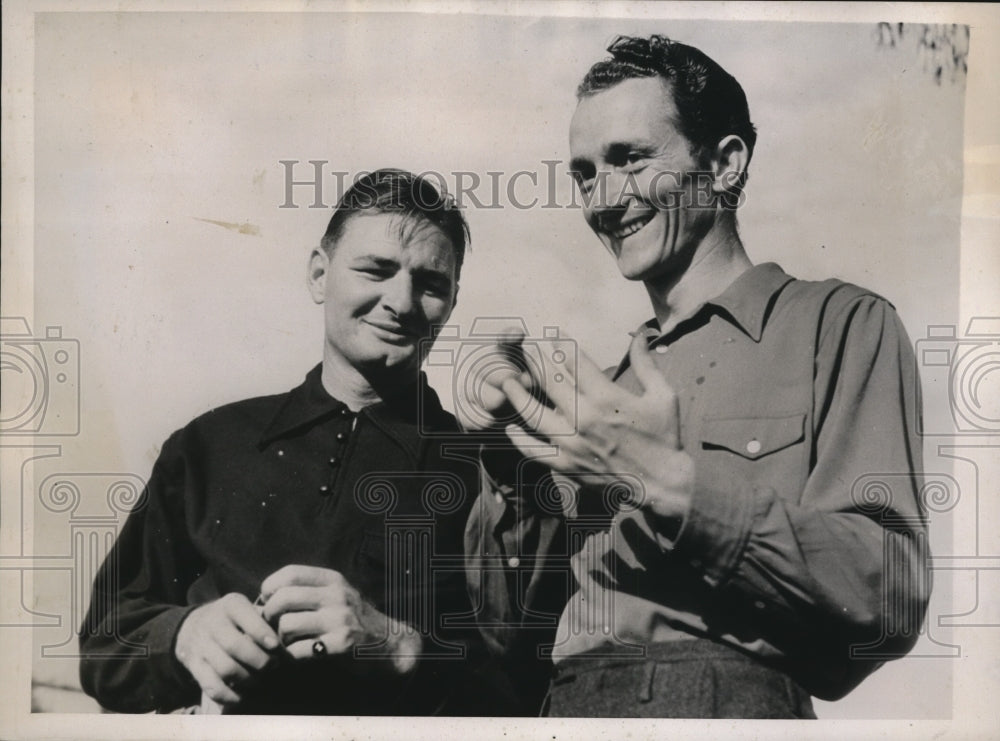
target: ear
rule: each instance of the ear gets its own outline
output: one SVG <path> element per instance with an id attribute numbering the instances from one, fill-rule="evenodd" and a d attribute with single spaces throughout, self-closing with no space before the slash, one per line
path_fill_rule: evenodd
<path id="1" fill-rule="evenodd" d="M 712 191 L 717 194 L 732 192 L 734 188 L 744 181 L 749 160 L 749 151 L 743 139 L 736 135 L 729 135 L 721 140 L 717 146 L 712 160 L 713 178 Z"/>
<path id="2" fill-rule="evenodd" d="M 307 280 L 310 293 L 314 302 L 318 304 L 324 303 L 326 291 L 326 281 L 328 273 L 329 263 L 329 257 L 326 251 L 321 247 L 315 247 L 310 254 Z"/>

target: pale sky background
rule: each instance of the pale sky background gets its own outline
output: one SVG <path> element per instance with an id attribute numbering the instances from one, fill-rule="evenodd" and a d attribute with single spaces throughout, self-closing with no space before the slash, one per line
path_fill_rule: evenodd
<path id="1" fill-rule="evenodd" d="M 965 78 L 937 85 L 918 57 L 912 35 L 897 50 L 877 47 L 874 23 L 838 24 L 365 14 L 53 13 L 36 16 L 34 112 L 34 334 L 53 324 L 80 343 L 81 429 L 47 470 L 148 474 L 163 439 L 191 418 L 221 403 L 291 389 L 321 357 L 322 315 L 305 290 L 306 258 L 324 231 L 330 209 L 310 209 L 312 189 L 295 188 L 296 209 L 280 209 L 285 197 L 283 160 L 299 160 L 296 179 L 311 178 L 310 159 L 328 160 L 325 172 L 368 170 L 384 166 L 441 172 L 452 188 L 455 171 L 502 171 L 502 188 L 517 170 L 538 172 L 539 187 L 524 184 L 518 193 L 545 198 L 548 174 L 542 160 L 568 160 L 567 132 L 577 81 L 615 35 L 661 33 L 701 48 L 741 80 L 759 136 L 740 224 L 745 243 L 754 262 L 776 261 L 799 278 L 839 277 L 869 287 L 893 302 L 914 341 L 927 335 L 927 326 L 958 323 L 959 241 Z M 533 333 L 557 325 L 601 365 L 614 364 L 627 347 L 627 332 L 650 314 L 644 289 L 623 279 L 576 209 L 511 208 L 467 210 L 472 239 L 453 322 L 467 331 L 476 316 L 522 316 Z M 839 704 L 816 703 L 820 716 L 832 718 L 948 718 L 952 711 L 952 661 L 925 657 L 893 661 Z M 36 578 L 39 604 L 63 612 L 66 586 L 56 575 Z M 71 659 L 36 661 L 38 677 L 72 676 Z M 557 166 L 556 201 L 567 204 L 572 196 L 564 164 Z M 953 550 L 950 522 L 931 533 L 936 552 Z M 430 378 L 450 407 L 450 376 L 439 370 Z M 936 586 L 939 613 L 950 604 L 951 583 L 943 577 Z M 930 447 L 927 470 L 951 470 Z M 327 206 L 340 195 L 331 176 L 324 182 Z M 205 221 L 251 225 L 247 234 Z M 66 534 L 52 526 L 53 547 Z"/>

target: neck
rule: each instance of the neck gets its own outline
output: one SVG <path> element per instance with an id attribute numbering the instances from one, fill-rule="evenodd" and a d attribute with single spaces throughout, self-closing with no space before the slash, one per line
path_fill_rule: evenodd
<path id="1" fill-rule="evenodd" d="M 677 270 L 667 272 L 644 282 L 662 333 L 669 331 L 681 321 L 691 315 L 702 305 L 721 293 L 744 272 L 752 266 L 737 232 L 734 217 L 716 222 L 698 245 L 689 263 Z"/>
<path id="2" fill-rule="evenodd" d="M 325 347 L 321 378 L 323 386 L 330 395 L 346 404 L 350 410 L 355 411 L 379 402 L 406 380 L 399 371 L 376 374 L 363 372 L 349 363 L 337 353 Z"/>

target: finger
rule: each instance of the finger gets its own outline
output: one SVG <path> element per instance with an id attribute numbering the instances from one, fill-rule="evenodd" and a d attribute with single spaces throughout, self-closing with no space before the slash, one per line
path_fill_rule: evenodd
<path id="1" fill-rule="evenodd" d="M 317 610 L 307 612 L 293 612 L 282 614 L 278 621 L 278 634 L 286 648 L 292 643 L 299 640 L 308 639 L 314 640 L 325 632 L 323 617 Z"/>
<path id="2" fill-rule="evenodd" d="M 503 408 L 506 400 L 501 388 L 503 380 L 517 373 L 516 369 L 494 369 L 486 376 L 482 378 L 481 382 L 472 386 L 473 392 L 469 400 L 476 404 L 489 414 L 493 414 Z"/>
<path id="3" fill-rule="evenodd" d="M 521 371 L 497 352 L 496 356 L 488 357 L 485 362 L 469 363 L 471 374 L 460 380 L 455 389 L 460 389 L 461 398 L 456 405 L 456 415 L 464 429 L 475 430 L 501 426 L 501 421 L 509 421 L 516 417 L 501 389 L 502 382 L 507 378 L 517 376 Z"/>
<path id="4" fill-rule="evenodd" d="M 325 586 L 343 582 L 345 578 L 338 572 L 330 569 L 301 565 L 290 565 L 283 567 L 266 578 L 261 586 L 261 593 L 265 600 L 281 587 L 298 585 L 303 586 Z"/>
<path id="5" fill-rule="evenodd" d="M 226 614 L 237 628 L 257 645 L 266 650 L 273 650 L 280 645 L 277 635 L 257 608 L 242 595 L 235 595 L 231 598 L 226 600 Z"/>
<path id="6" fill-rule="evenodd" d="M 556 340 L 549 340 L 539 345 L 541 366 L 544 370 L 542 391 L 562 411 L 567 414 L 572 414 L 575 410 L 579 395 L 598 394 L 614 385 L 607 377 L 600 367 L 595 364 L 586 353 L 579 350 L 577 345 L 571 338 L 563 337 Z M 536 370 L 532 373 L 533 378 L 538 375 Z"/>
<path id="7" fill-rule="evenodd" d="M 203 654 L 204 661 L 226 685 L 231 688 L 249 679 L 250 675 L 249 671 L 227 653 L 223 646 L 215 642 L 210 642 L 205 647 Z"/>
<path id="8" fill-rule="evenodd" d="M 661 372 L 657 367 L 649 352 L 648 339 L 643 333 L 637 332 L 630 343 L 629 352 L 629 359 L 636 375 L 645 391 L 670 391 L 670 388 Z"/>
<path id="9" fill-rule="evenodd" d="M 317 641 L 322 641 L 326 650 L 325 655 L 337 655 L 347 653 L 354 646 L 347 641 L 345 636 L 338 637 L 331 634 L 323 634 L 295 641 L 286 646 L 286 650 L 295 660 L 304 660 L 322 658 L 323 654 L 318 655 L 314 652 L 313 647 Z"/>
<path id="10" fill-rule="evenodd" d="M 327 602 L 334 601 L 334 594 L 339 594 L 335 584 L 325 588 L 308 586 L 283 586 L 276 590 L 266 601 L 262 611 L 263 619 L 271 623 L 284 613 L 317 609 Z"/>
<path id="11" fill-rule="evenodd" d="M 568 372 L 573 378 L 576 385 L 598 382 L 610 383 L 601 368 L 592 361 L 587 354 L 580 350 L 575 342 L 566 336 L 556 340 L 552 340 L 550 351 L 545 359 L 552 366 L 560 370 Z"/>
<path id="12" fill-rule="evenodd" d="M 568 348 L 566 354 L 568 367 L 576 379 L 577 392 L 582 395 L 595 394 L 607 389 L 620 389 L 617 385 L 612 382 L 601 368 L 589 358 L 589 356 L 575 346 Z"/>
<path id="13" fill-rule="evenodd" d="M 537 418 L 546 407 L 542 402 L 529 391 L 530 383 L 525 384 L 522 375 L 505 379 L 501 386 L 501 390 L 508 405 L 513 412 L 508 421 L 531 419 Z"/>
<path id="14" fill-rule="evenodd" d="M 524 366 L 532 381 L 531 387 L 537 389 L 557 408 L 562 410 L 575 409 L 576 399 L 576 379 L 572 368 L 575 361 L 576 345 L 570 341 L 549 340 L 537 344 L 533 343 L 524 351 Z"/>
<path id="15" fill-rule="evenodd" d="M 238 703 L 241 698 L 240 694 L 228 686 L 218 674 L 206 661 L 200 659 L 192 663 L 190 670 L 192 675 L 204 693 L 214 701 L 224 705 L 233 705 Z"/>
<path id="16" fill-rule="evenodd" d="M 263 669 L 271 659 L 270 655 L 266 652 L 249 636 L 234 628 L 215 638 L 217 645 L 231 658 L 243 666 L 256 671 Z M 275 633 L 275 649 L 280 644 Z"/>
<path id="17" fill-rule="evenodd" d="M 525 333 L 522 327 L 512 325 L 502 329 L 498 336 L 498 347 L 509 350 L 515 350 L 521 347 L 525 338 Z"/>
<path id="18" fill-rule="evenodd" d="M 503 383 L 503 390 L 513 407 L 517 410 L 524 426 L 533 433 L 546 438 L 562 435 L 572 434 L 574 429 L 557 409 L 552 409 L 544 405 L 524 388 L 516 379 L 509 379 Z"/>
<path id="19" fill-rule="evenodd" d="M 555 470 L 562 470 L 568 463 L 567 459 L 560 451 L 560 446 L 549 443 L 535 436 L 523 428 L 513 425 L 508 425 L 505 429 L 507 436 L 519 451 L 527 458 L 534 459 Z"/>

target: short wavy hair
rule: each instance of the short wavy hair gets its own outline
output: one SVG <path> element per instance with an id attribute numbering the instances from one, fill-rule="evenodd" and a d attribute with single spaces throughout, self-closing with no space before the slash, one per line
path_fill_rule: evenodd
<path id="1" fill-rule="evenodd" d="M 662 35 L 653 35 L 647 38 L 619 36 L 606 48 L 612 57 L 593 64 L 576 90 L 578 99 L 585 98 L 612 87 L 625 80 L 658 76 L 669 82 L 679 119 L 676 123 L 680 132 L 691 142 L 694 155 L 704 162 L 724 137 L 737 134 L 744 142 L 751 158 L 757 137 L 756 129 L 751 122 L 746 96 L 738 81 L 713 60 L 698 49 L 672 40 Z"/>
<path id="2" fill-rule="evenodd" d="M 467 222 L 451 196 L 439 190 L 428 178 L 401 169 L 385 168 L 361 175 L 339 200 L 321 242 L 321 247 L 329 253 L 335 246 L 350 219 L 361 215 L 390 214 L 401 216 L 399 226 L 401 239 L 406 239 L 413 229 L 425 222 L 437 226 L 449 239 L 455 248 L 456 270 L 461 270 L 466 248 L 471 237 Z"/>

